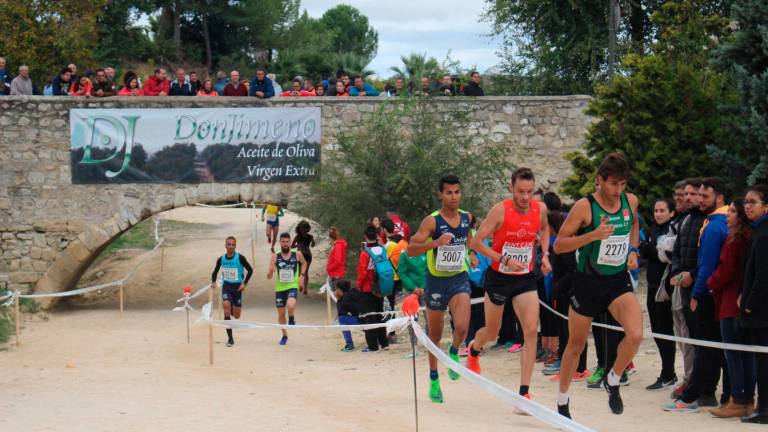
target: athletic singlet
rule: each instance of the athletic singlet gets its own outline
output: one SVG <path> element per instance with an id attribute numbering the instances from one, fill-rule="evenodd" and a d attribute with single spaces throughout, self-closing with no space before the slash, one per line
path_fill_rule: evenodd
<path id="1" fill-rule="evenodd" d="M 280 208 L 278 206 L 272 205 L 267 205 L 265 210 L 266 220 L 270 222 L 274 222 L 278 220 L 279 216 L 279 212 Z"/>
<path id="2" fill-rule="evenodd" d="M 295 250 L 291 250 L 290 258 L 284 260 L 282 253 L 277 253 L 276 258 L 277 280 L 275 288 L 276 293 L 299 287 L 299 272 L 300 264 Z"/>
<path id="3" fill-rule="evenodd" d="M 493 234 L 493 250 L 503 255 L 510 255 L 512 260 L 527 263 L 528 267 L 523 271 L 513 272 L 511 268 L 494 260 L 491 265 L 494 270 L 501 273 L 515 275 L 525 275 L 533 271 L 535 262 L 535 245 L 541 225 L 540 203 L 536 200 L 531 200 L 528 212 L 524 214 L 519 213 L 515 207 L 512 199 L 503 200 L 504 210 L 504 218 L 502 226 Z"/>
<path id="4" fill-rule="evenodd" d="M 431 214 L 435 219 L 435 230 L 432 236 L 432 240 L 437 240 L 445 233 L 449 233 L 453 235 L 451 242 L 447 245 L 443 246 L 427 251 L 427 261 L 429 273 L 434 276 L 443 277 L 448 277 L 457 275 L 467 271 L 466 256 L 468 252 L 467 247 L 467 241 L 470 228 L 470 221 L 469 214 L 459 209 L 460 221 L 458 227 L 452 227 L 448 223 L 437 210 Z"/>
<path id="5" fill-rule="evenodd" d="M 580 230 L 580 235 L 594 231 L 601 224 L 601 216 L 605 216 L 610 224 L 615 227 L 613 234 L 606 240 L 594 241 L 580 248 L 577 255 L 577 271 L 590 275 L 611 276 L 627 271 L 627 261 L 630 245 L 630 236 L 634 219 L 631 208 L 625 193 L 621 194 L 621 206 L 616 213 L 609 213 L 603 209 L 591 194 L 587 198 L 591 206 L 592 224 Z"/>
<path id="6" fill-rule="evenodd" d="M 235 283 L 241 283 L 244 279 L 244 268 L 241 263 L 239 253 L 235 252 L 234 256 L 229 259 L 225 253 L 221 258 L 221 263 L 222 279 L 224 282 Z"/>

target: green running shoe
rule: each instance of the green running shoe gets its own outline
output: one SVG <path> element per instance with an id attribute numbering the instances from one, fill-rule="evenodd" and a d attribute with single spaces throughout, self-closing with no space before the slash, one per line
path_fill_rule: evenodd
<path id="1" fill-rule="evenodd" d="M 447 372 L 448 376 L 450 379 L 455 381 L 459 379 L 460 375 L 456 372 L 449 368 Z M 454 354 L 453 354 L 449 352 L 449 354 L 450 358 L 458 364 L 460 364 L 460 358 L 458 353 Z"/>
<path id="2" fill-rule="evenodd" d="M 599 368 L 598 366 L 587 381 L 587 385 L 592 385 L 601 384 L 602 379 L 605 375 L 605 369 L 603 368 Z"/>
<path id="3" fill-rule="evenodd" d="M 443 403 L 443 397 L 440 385 L 439 378 L 434 380 L 430 380 L 430 387 L 429 394 L 430 400 L 434 403 Z"/>

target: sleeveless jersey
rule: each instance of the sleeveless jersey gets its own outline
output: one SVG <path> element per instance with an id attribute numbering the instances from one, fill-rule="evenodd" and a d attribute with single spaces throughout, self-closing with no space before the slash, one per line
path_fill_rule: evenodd
<path id="1" fill-rule="evenodd" d="M 499 273 L 514 275 L 525 275 L 533 272 L 535 261 L 535 245 L 541 226 L 540 203 L 536 200 L 531 200 L 530 207 L 527 213 L 523 214 L 519 213 L 515 207 L 512 199 L 503 200 L 504 210 L 504 216 L 503 225 L 493 234 L 493 250 L 503 255 L 510 255 L 512 260 L 520 261 L 527 264 L 527 268 L 523 271 L 513 272 L 511 268 L 501 264 L 497 261 L 492 261 L 492 268 Z"/>
<path id="2" fill-rule="evenodd" d="M 434 276 L 441 277 L 448 277 L 457 275 L 467 271 L 466 258 L 468 252 L 467 247 L 467 241 L 470 228 L 470 224 L 469 213 L 459 210 L 460 220 L 459 225 L 455 227 L 450 226 L 440 213 L 436 211 L 431 214 L 435 219 L 436 228 L 432 236 L 433 241 L 439 238 L 445 233 L 449 233 L 453 235 L 451 242 L 447 245 L 443 246 L 427 251 L 427 261 L 429 273 Z"/>
<path id="3" fill-rule="evenodd" d="M 284 260 L 282 253 L 277 253 L 276 258 L 277 280 L 275 288 L 276 293 L 299 287 L 299 274 L 300 264 L 295 250 L 292 250 L 289 258 Z"/>
<path id="4" fill-rule="evenodd" d="M 242 283 L 244 279 L 244 268 L 241 263 L 239 253 L 235 252 L 235 254 L 229 259 L 225 253 L 221 258 L 222 281 L 230 283 Z"/>
<path id="5" fill-rule="evenodd" d="M 634 216 L 626 194 L 622 193 L 621 198 L 621 206 L 617 212 L 609 213 L 603 209 L 591 194 L 587 197 L 591 206 L 592 223 L 587 227 L 581 229 L 580 234 L 588 233 L 593 231 L 601 224 L 601 216 L 605 216 L 610 224 L 614 226 L 614 233 L 608 239 L 595 241 L 580 248 L 577 255 L 577 270 L 582 273 L 591 275 L 608 276 L 616 275 L 627 270 L 627 261 L 630 245 L 630 235 L 634 220 Z"/>
<path id="6" fill-rule="evenodd" d="M 267 221 L 274 222 L 278 219 L 279 210 L 280 210 L 278 206 L 272 205 L 267 205 L 265 210 L 266 218 Z"/>

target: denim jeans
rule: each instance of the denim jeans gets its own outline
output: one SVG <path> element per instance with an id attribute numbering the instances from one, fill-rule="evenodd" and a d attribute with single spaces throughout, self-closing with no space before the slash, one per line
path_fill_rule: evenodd
<path id="1" fill-rule="evenodd" d="M 359 318 L 357 316 L 345 315 L 338 315 L 339 325 L 356 325 L 360 324 Z M 350 331 L 344 330 L 342 333 L 346 346 L 354 347 L 354 342 Z"/>
<path id="2" fill-rule="evenodd" d="M 736 403 L 744 404 L 749 402 L 754 397 L 755 385 L 755 357 L 753 353 L 741 351 L 736 351 L 726 350 L 725 354 L 731 386 L 731 395 Z M 720 326 L 723 342 L 738 344 L 749 344 L 749 339 L 747 331 L 740 326 L 736 318 L 728 318 L 720 321 Z"/>

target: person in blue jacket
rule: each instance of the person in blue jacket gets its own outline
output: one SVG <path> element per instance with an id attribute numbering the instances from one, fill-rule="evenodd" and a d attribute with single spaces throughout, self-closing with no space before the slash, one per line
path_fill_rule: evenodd
<path id="1" fill-rule="evenodd" d="M 255 76 L 251 82 L 250 87 L 250 96 L 259 97 L 257 98 L 266 99 L 271 98 L 275 96 L 275 90 L 272 82 L 266 75 L 264 68 L 257 68 Z"/>
<path id="2" fill-rule="evenodd" d="M 379 96 L 379 93 L 371 84 L 365 83 L 363 77 L 359 76 L 354 76 L 354 84 L 349 90 L 349 96 Z"/>

